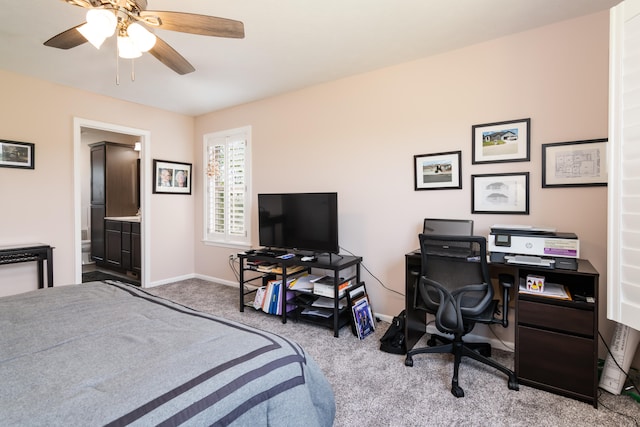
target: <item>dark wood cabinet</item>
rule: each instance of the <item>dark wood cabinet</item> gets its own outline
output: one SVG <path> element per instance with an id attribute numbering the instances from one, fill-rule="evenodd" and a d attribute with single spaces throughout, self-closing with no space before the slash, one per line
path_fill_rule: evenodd
<path id="1" fill-rule="evenodd" d="M 115 267 L 121 267 L 121 250 L 122 246 L 121 241 L 122 241 L 121 234 L 121 221 L 115 221 L 105 220 L 105 252 L 106 254 L 105 261 L 109 264 Z"/>
<path id="2" fill-rule="evenodd" d="M 104 218 L 106 214 L 104 205 L 94 205 L 92 204 L 90 208 L 91 216 L 91 255 L 93 260 L 97 262 L 103 262 L 105 259 L 105 229 Z"/>
<path id="3" fill-rule="evenodd" d="M 132 216 L 138 212 L 138 171 L 137 164 L 138 154 L 131 145 L 108 142 L 100 142 L 90 145 L 91 179 L 91 237 L 92 259 L 99 264 L 112 265 L 121 265 L 121 249 L 117 249 L 116 237 L 114 232 L 119 230 L 107 230 L 104 217 Z"/>
<path id="4" fill-rule="evenodd" d="M 137 274 L 141 274 L 141 261 L 140 250 L 141 246 L 140 237 L 140 223 L 136 222 L 113 220 L 105 220 L 106 252 L 105 260 L 107 265 L 123 271 L 132 271 Z"/>
<path id="5" fill-rule="evenodd" d="M 519 267 L 517 275 L 520 281 L 526 281 L 527 274 L 545 276 L 545 282 L 565 285 L 573 299 L 569 301 L 521 293 L 517 293 L 516 308 L 516 336 L 515 371 L 520 383 L 588 402 L 597 408 L 598 306 L 597 302 L 599 274 L 587 260 L 578 260 L 578 271 L 556 269 L 552 270 L 536 268 Z"/>
<path id="6" fill-rule="evenodd" d="M 131 223 L 131 254 L 132 270 L 137 274 L 141 273 L 141 223 Z"/>

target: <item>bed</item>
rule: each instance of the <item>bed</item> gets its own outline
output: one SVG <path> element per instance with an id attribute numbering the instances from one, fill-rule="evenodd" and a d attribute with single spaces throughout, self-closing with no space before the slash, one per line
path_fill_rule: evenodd
<path id="1" fill-rule="evenodd" d="M 315 363 L 301 347 L 283 337 L 191 309 L 152 295 L 135 286 L 108 281 L 50 288 L 0 298 L 0 418 L 2 425 L 39 426 L 140 425 L 212 425 L 331 426 L 335 415 L 335 402 L 331 386 Z"/>

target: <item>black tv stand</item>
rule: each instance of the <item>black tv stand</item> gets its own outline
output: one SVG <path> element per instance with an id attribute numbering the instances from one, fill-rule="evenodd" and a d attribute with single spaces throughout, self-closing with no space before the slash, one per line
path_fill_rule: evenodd
<path id="1" fill-rule="evenodd" d="M 301 256 L 297 255 L 291 258 L 283 259 L 276 256 L 264 254 L 270 249 L 264 248 L 250 253 L 242 253 L 238 254 L 240 266 L 239 271 L 239 308 L 240 312 L 244 311 L 245 306 L 252 306 L 252 302 L 245 302 L 245 296 L 251 295 L 255 297 L 256 289 L 277 277 L 287 284 L 287 276 L 297 275 L 315 269 L 333 272 L 334 298 L 334 304 L 332 316 L 322 320 L 301 315 L 305 304 L 299 304 L 295 310 L 288 314 L 286 305 L 296 303 L 281 297 L 282 305 L 282 323 L 286 323 L 288 317 L 323 325 L 333 330 L 335 338 L 339 336 L 339 329 L 349 323 L 351 316 L 349 304 L 345 304 L 345 307 L 340 308 L 340 303 L 343 299 L 348 302 L 349 292 L 345 292 L 345 296 L 339 296 L 339 290 L 338 285 L 348 280 L 352 283 L 348 289 L 354 289 L 364 285 L 360 277 L 360 265 L 363 257 L 353 256 L 332 256 L 332 254 L 316 255 L 315 261 L 302 261 Z M 250 263 L 263 262 L 277 265 L 275 271 L 262 271 L 252 267 Z M 354 274 L 349 273 L 347 277 L 341 277 L 340 273 L 347 269 Z M 306 294 L 312 297 L 318 297 L 313 294 Z"/>

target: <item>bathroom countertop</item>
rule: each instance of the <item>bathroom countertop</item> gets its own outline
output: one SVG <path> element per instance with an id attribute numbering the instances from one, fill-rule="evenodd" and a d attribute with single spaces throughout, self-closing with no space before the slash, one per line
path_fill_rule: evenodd
<path id="1" fill-rule="evenodd" d="M 141 217 L 139 216 L 123 216 L 121 217 L 106 217 L 103 219 L 108 220 L 118 221 L 133 222 L 141 222 Z"/>

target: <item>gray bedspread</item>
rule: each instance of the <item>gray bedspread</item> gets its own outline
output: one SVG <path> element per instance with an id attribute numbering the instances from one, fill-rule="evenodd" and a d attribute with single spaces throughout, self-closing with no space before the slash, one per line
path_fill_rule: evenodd
<path id="1" fill-rule="evenodd" d="M 93 282 L 88 284 L 49 288 L 0 298 L 0 424 L 6 426 L 180 425 L 315 426 L 331 426 L 335 415 L 335 403 L 332 388 L 313 360 L 296 344 L 283 337 L 193 310 L 151 295 L 136 287 L 114 283 Z"/>

